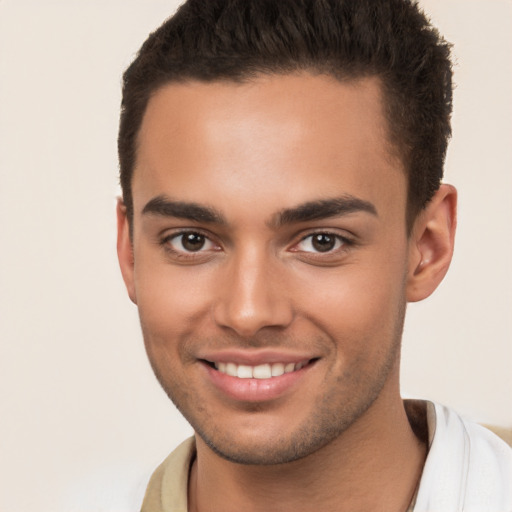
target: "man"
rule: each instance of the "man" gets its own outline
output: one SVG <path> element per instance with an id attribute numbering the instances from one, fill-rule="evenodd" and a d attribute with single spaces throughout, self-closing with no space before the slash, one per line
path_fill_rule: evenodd
<path id="1" fill-rule="evenodd" d="M 427 298 L 444 278 L 452 256 L 456 217 L 456 190 L 441 182 L 451 109 L 451 68 L 448 47 L 415 4 L 402 0 L 190 0 L 146 41 L 125 75 L 119 144 L 123 199 L 118 206 L 118 253 L 129 296 L 138 306 L 147 354 L 163 388 L 195 430 L 195 438 L 184 443 L 154 472 L 144 500 L 143 511 L 371 511 L 512 511 L 512 454 L 506 444 L 482 428 L 463 421 L 455 412 L 434 403 L 401 400 L 399 389 L 400 346 L 406 303 Z"/>

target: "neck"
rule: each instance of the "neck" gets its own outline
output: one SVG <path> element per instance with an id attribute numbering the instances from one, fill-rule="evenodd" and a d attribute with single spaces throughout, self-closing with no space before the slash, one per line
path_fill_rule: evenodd
<path id="1" fill-rule="evenodd" d="M 373 510 L 388 512 L 406 511 L 413 497 L 424 464 L 426 449 L 413 433 L 400 398 L 397 392 L 392 404 L 382 394 L 362 417 L 333 442 L 305 458 L 286 464 L 270 466 L 255 466 L 236 464 L 223 459 L 211 451 L 197 435 L 197 458 L 191 470 L 189 486 L 189 512 L 213 511 L 224 512 L 240 511 L 255 512 L 274 510 L 299 512 L 311 509 L 312 502 L 317 509 L 355 512 Z"/>

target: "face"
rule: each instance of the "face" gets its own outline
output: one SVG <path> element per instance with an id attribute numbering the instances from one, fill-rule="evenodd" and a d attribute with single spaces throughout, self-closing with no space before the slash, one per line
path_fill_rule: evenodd
<path id="1" fill-rule="evenodd" d="M 162 386 L 205 443 L 228 460 L 250 464 L 273 464 L 291 461 L 315 452 L 361 422 L 375 409 L 398 395 L 398 358 L 404 312 L 408 254 L 405 217 L 407 184 L 405 173 L 389 149 L 378 80 L 372 79 L 343 83 L 322 76 L 298 75 L 261 77 L 249 83 L 191 83 L 166 85 L 150 99 L 140 132 L 137 164 L 133 180 L 133 255 L 120 262 L 131 299 L 138 305 L 147 354 Z M 131 251 L 127 222 L 120 209 L 121 243 L 125 254 Z"/>

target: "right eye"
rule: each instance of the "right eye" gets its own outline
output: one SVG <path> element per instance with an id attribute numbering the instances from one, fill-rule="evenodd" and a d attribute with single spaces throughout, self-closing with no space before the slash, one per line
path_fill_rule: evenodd
<path id="1" fill-rule="evenodd" d="M 188 254 L 216 250 L 218 246 L 202 233 L 191 231 L 185 231 L 166 237 L 163 242 L 172 252 L 180 254 Z"/>
<path id="2" fill-rule="evenodd" d="M 303 238 L 300 243 L 296 245 L 297 251 L 307 252 L 324 253 L 333 252 L 343 247 L 348 242 L 344 239 L 336 234 L 320 232 L 311 234 Z"/>

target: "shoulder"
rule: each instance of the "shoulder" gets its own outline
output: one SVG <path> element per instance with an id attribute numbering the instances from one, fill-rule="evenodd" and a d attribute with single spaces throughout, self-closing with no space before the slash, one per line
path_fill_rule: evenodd
<path id="1" fill-rule="evenodd" d="M 195 456 L 195 438 L 191 437 L 179 445 L 158 467 L 152 475 L 148 484 L 142 506 L 141 512 L 187 512 L 187 498 L 188 478 L 190 465 Z"/>
<path id="2" fill-rule="evenodd" d="M 467 512 L 512 512 L 512 449 L 500 438 L 485 428 L 462 418 L 454 411 L 441 405 L 427 402 L 427 413 L 430 445 L 418 493 L 416 512 L 463 510 Z"/>
<path id="3" fill-rule="evenodd" d="M 512 448 L 496 435 L 486 428 L 470 422 L 463 421 L 467 434 L 467 451 L 470 458 L 468 462 L 467 493 L 470 502 L 475 504 L 471 510 L 494 510 L 490 508 L 493 503 L 501 503 L 499 510 L 504 510 L 512 512 Z"/>

